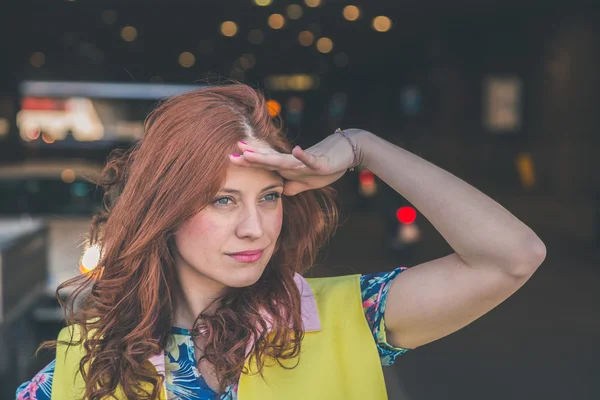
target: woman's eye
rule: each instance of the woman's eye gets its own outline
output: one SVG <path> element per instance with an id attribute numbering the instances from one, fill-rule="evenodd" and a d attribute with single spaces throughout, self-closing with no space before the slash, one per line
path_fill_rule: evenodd
<path id="1" fill-rule="evenodd" d="M 281 196 L 281 194 L 277 192 L 273 192 L 266 195 L 263 197 L 267 200 L 265 201 L 273 202 L 277 201 Z"/>
<path id="2" fill-rule="evenodd" d="M 228 201 L 232 200 L 228 197 L 223 197 L 214 201 L 214 204 L 221 206 L 228 205 Z"/>

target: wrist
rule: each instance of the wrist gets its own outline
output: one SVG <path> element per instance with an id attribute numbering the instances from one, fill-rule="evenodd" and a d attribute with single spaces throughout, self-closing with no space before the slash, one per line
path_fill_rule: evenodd
<path id="1" fill-rule="evenodd" d="M 358 161 L 356 165 L 368 169 L 367 165 L 368 163 L 368 152 L 367 148 L 369 144 L 373 141 L 374 134 L 370 132 L 360 129 L 353 129 L 350 135 L 351 139 L 355 143 L 356 147 Z"/>

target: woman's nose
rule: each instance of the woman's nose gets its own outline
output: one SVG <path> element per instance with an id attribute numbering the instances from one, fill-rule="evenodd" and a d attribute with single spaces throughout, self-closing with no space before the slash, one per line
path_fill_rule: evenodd
<path id="1" fill-rule="evenodd" d="M 256 208 L 247 208 L 244 213 L 238 225 L 237 230 L 237 235 L 240 237 L 247 237 L 255 239 L 260 238 L 263 234 L 263 230 L 261 218 L 260 214 Z"/>

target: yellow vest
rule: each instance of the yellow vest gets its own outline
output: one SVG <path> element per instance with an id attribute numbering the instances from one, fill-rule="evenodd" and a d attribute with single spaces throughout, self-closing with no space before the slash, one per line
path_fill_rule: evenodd
<path id="1" fill-rule="evenodd" d="M 263 370 L 263 378 L 258 374 L 241 374 L 238 390 L 238 400 L 372 400 L 387 399 L 385 384 L 376 345 L 364 315 L 360 290 L 359 275 L 341 277 L 306 279 L 315 298 L 321 327 L 320 330 L 306 332 L 303 340 L 299 359 L 284 360 L 284 366 L 296 366 L 292 369 L 287 369 L 276 363 L 268 363 Z M 56 363 L 52 387 L 52 400 L 69 400 L 82 399 L 85 385 L 78 371 L 80 359 L 86 353 L 82 346 L 58 345 Z M 58 339 L 68 341 L 70 337 L 69 328 L 63 328 Z M 125 399 L 120 386 L 113 397 L 120 400 Z M 166 391 L 163 386 L 159 400 L 166 400 Z M 250 371 L 255 371 L 254 363 L 246 362 Z M 75 340 L 79 337 L 79 330 L 75 328 Z"/>

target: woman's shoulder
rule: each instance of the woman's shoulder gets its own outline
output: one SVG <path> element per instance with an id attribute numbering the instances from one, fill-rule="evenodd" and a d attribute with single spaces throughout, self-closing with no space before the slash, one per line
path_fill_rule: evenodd
<path id="1" fill-rule="evenodd" d="M 84 332 L 84 326 L 80 323 L 74 323 L 66 326 L 61 329 L 58 335 L 57 341 L 59 345 L 63 345 L 67 344 L 72 345 L 76 345 L 80 344 L 82 337 L 82 332 Z M 93 337 L 97 329 L 92 325 L 100 318 L 96 317 L 88 320 L 84 323 L 87 332 L 86 337 Z"/>

